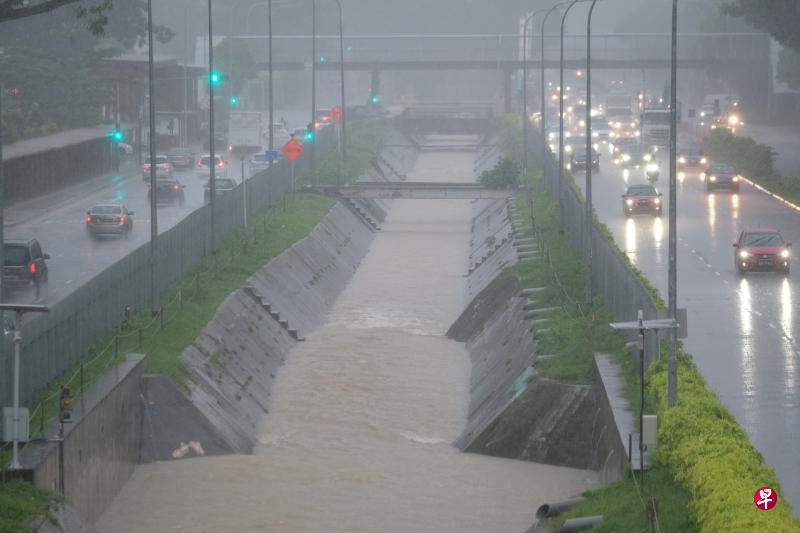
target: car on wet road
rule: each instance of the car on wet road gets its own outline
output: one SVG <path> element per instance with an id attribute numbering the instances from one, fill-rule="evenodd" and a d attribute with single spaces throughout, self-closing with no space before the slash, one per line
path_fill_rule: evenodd
<path id="1" fill-rule="evenodd" d="M 163 205 L 177 204 L 183 207 L 185 200 L 184 192 L 185 186 L 181 184 L 179 180 L 175 179 L 158 179 L 156 182 L 156 205 Z M 147 199 L 150 203 L 152 195 L 152 188 L 148 187 Z"/>
<path id="2" fill-rule="evenodd" d="M 6 290 L 34 287 L 39 288 L 41 284 L 46 283 L 48 278 L 48 269 L 46 261 L 50 259 L 49 255 L 43 252 L 39 241 L 33 237 L 24 239 L 7 239 L 4 244 L 4 254 L 3 283 Z"/>
<path id="3" fill-rule="evenodd" d="M 96 238 L 102 235 L 112 235 L 128 237 L 132 231 L 133 223 L 133 217 L 134 212 L 127 209 L 127 207 L 121 204 L 103 204 L 94 206 L 87 212 L 86 221 L 86 227 L 88 232 L 91 237 Z"/>
<path id="4" fill-rule="evenodd" d="M 155 166 L 156 178 L 171 178 L 173 174 L 173 167 L 166 155 L 156 155 L 155 160 Z M 142 166 L 142 176 L 145 181 L 150 179 L 151 175 L 151 163 L 149 155 L 145 160 Z"/>
<path id="5" fill-rule="evenodd" d="M 734 251 L 734 264 L 740 274 L 756 271 L 771 271 L 789 274 L 790 270 L 790 252 L 791 242 L 786 242 L 778 230 L 770 228 L 748 228 L 741 232 L 737 241 L 733 243 Z"/>
<path id="6" fill-rule="evenodd" d="M 203 154 L 198 160 L 195 168 L 196 174 L 200 177 L 210 177 L 210 164 L 211 158 L 210 154 Z M 227 176 L 227 169 L 228 165 L 223 156 L 219 154 L 215 154 L 214 158 L 216 162 L 215 172 L 215 176 Z"/>
<path id="7" fill-rule="evenodd" d="M 216 197 L 218 197 L 233 190 L 237 186 L 237 182 L 235 180 L 228 178 L 217 178 L 215 181 L 215 189 Z M 211 197 L 210 182 L 206 182 L 204 185 L 204 202 L 208 203 Z"/>
<path id="8" fill-rule="evenodd" d="M 167 158 L 174 168 L 191 169 L 195 164 L 195 152 L 190 148 L 174 148 L 167 153 Z"/>
<path id="9" fill-rule="evenodd" d="M 569 166 L 571 171 L 586 171 L 587 165 L 587 152 L 585 147 L 577 147 L 570 155 L 570 159 Z M 591 150 L 591 162 L 592 170 L 596 171 L 600 171 L 600 155 L 593 147 Z"/>
<path id="10" fill-rule="evenodd" d="M 711 163 L 704 171 L 702 175 L 705 181 L 707 191 L 711 192 L 718 189 L 727 189 L 738 193 L 740 189 L 740 176 L 733 166 L 723 163 Z"/>
<path id="11" fill-rule="evenodd" d="M 679 170 L 680 169 L 699 167 L 708 163 L 708 161 L 702 149 L 695 147 L 682 147 L 678 149 L 677 160 Z"/>
<path id="12" fill-rule="evenodd" d="M 657 216 L 661 216 L 662 212 L 662 205 L 661 198 L 662 194 L 657 191 L 653 185 L 649 184 L 637 184 L 630 185 L 622 196 L 622 204 L 623 212 L 626 217 L 637 214 L 649 214 Z"/>

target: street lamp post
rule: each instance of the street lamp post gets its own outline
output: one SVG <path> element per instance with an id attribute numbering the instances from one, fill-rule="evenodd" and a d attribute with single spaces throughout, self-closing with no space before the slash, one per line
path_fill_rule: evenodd
<path id="1" fill-rule="evenodd" d="M 268 42 L 269 98 L 269 150 L 274 151 L 274 107 L 273 91 L 274 87 L 273 78 L 273 52 L 272 29 L 272 0 L 268 0 L 267 4 L 268 10 Z M 269 165 L 269 174 L 267 180 L 267 198 L 268 208 L 272 202 L 271 191 L 271 185 L 274 173 L 273 170 L 273 160 L 270 156 Z"/>
<path id="2" fill-rule="evenodd" d="M 156 198 L 157 194 L 156 177 L 156 138 L 157 134 L 155 118 L 154 75 L 154 52 L 152 22 L 152 0 L 148 0 L 147 6 L 148 12 L 148 59 L 149 81 L 149 120 L 150 124 L 149 135 L 150 181 L 150 214 L 151 218 L 150 225 L 151 232 L 150 239 L 150 278 L 151 300 L 151 312 L 154 317 L 158 313 L 159 308 L 156 269 L 158 260 L 158 239 Z"/>
<path id="3" fill-rule="evenodd" d="M 341 121 L 342 163 L 346 162 L 347 156 L 347 152 L 346 147 L 347 143 L 346 136 L 346 115 L 345 92 L 345 80 L 344 57 L 343 32 L 343 14 L 341 0 L 335 0 L 339 11 L 339 33 L 340 55 L 340 65 L 341 97 L 341 101 L 340 105 L 341 109 Z"/>
<path id="4" fill-rule="evenodd" d="M 677 315 L 677 248 L 676 219 L 677 195 L 676 178 L 677 170 L 676 166 L 677 134 L 677 0 L 673 0 L 672 5 L 671 63 L 671 114 L 670 144 L 669 207 L 669 236 L 668 295 L 668 307 L 669 317 L 675 321 Z M 668 405 L 673 407 L 677 400 L 677 333 L 674 329 L 669 331 L 668 388 Z"/>
<path id="5" fill-rule="evenodd" d="M 312 71 L 311 94 L 311 125 L 316 140 L 316 66 L 317 62 L 316 51 L 316 0 L 312 0 Z M 312 140 L 309 147 L 309 153 L 312 178 L 312 183 L 316 184 L 315 159 L 315 142 Z"/>
<path id="6" fill-rule="evenodd" d="M 586 176 L 585 186 L 586 200 L 585 211 L 586 222 L 585 227 L 586 249 L 586 302 L 591 310 L 593 303 L 593 218 L 592 195 L 592 142 L 591 111 L 592 101 L 591 94 L 592 90 L 591 61 L 591 25 L 593 13 L 597 0 L 592 0 L 587 17 L 587 49 L 586 72 L 586 111 L 585 115 L 586 133 Z"/>
<path id="7" fill-rule="evenodd" d="M 21 469 L 18 453 L 20 438 L 20 417 L 19 394 L 20 366 L 20 357 L 22 337 L 22 326 L 21 322 L 22 314 L 26 312 L 48 312 L 49 308 L 39 305 L 11 304 L 6 304 L 0 303 L 0 315 L 7 311 L 15 311 L 15 323 L 13 339 L 14 345 L 14 357 L 13 412 L 12 460 L 9 467 L 12 471 Z M 1 327 L 5 327 L 4 323 Z"/>
<path id="8" fill-rule="evenodd" d="M 542 145 L 542 162 L 547 156 L 547 149 L 546 122 L 546 96 L 545 73 L 545 68 L 544 64 L 545 58 L 545 34 L 544 34 L 546 23 L 549 17 L 556 9 L 563 4 L 559 3 L 554 5 L 548 10 L 543 18 L 541 26 L 540 69 L 541 91 L 541 123 Z M 545 172 L 548 167 L 545 164 L 542 171 Z"/>
<path id="9" fill-rule="evenodd" d="M 564 29 L 566 17 L 571 9 L 579 0 L 572 0 L 564 11 L 561 21 L 560 36 L 560 75 L 559 98 L 559 154 L 558 193 L 559 215 L 559 233 L 563 234 L 564 230 L 564 213 L 563 198 L 564 164 L 564 100 Z"/>

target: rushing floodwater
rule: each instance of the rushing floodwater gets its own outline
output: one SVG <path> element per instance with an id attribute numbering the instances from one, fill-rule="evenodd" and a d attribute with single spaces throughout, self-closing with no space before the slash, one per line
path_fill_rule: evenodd
<path id="1" fill-rule="evenodd" d="M 541 503 L 572 495 L 598 483 L 593 472 L 460 453 L 451 444 L 463 430 L 469 398 L 470 360 L 462 344 L 448 340 L 443 334 L 465 306 L 464 274 L 468 255 L 471 206 L 469 201 L 396 201 L 363 263 L 321 327 L 296 346 L 277 378 L 269 414 L 265 419 L 260 444 L 253 455 L 203 458 L 140 466 L 97 525 L 101 532 L 222 532 L 273 531 L 300 532 L 522 532 L 533 523 L 535 508 Z M 461 181 L 472 176 L 473 153 L 422 153 L 414 173 L 426 179 Z"/>

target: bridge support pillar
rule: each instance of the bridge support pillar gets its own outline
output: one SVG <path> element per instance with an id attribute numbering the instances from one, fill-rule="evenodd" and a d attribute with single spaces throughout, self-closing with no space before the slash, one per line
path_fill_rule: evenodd
<path id="1" fill-rule="evenodd" d="M 511 113 L 512 107 L 512 75 L 513 71 L 508 69 L 503 69 L 502 71 L 503 101 L 504 113 Z"/>

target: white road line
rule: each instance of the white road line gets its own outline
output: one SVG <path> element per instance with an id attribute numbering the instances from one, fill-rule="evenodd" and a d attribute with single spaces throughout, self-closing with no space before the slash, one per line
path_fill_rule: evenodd
<path id="1" fill-rule="evenodd" d="M 752 312 L 758 316 L 762 316 L 762 313 L 756 310 L 755 310 Z"/>
<path id="2" fill-rule="evenodd" d="M 719 276 L 721 275 L 720 272 L 716 271 L 715 270 L 715 275 Z"/>
<path id="3" fill-rule="evenodd" d="M 70 284 L 73 283 L 74 280 L 68 280 L 64 283 L 66 284 Z"/>
<path id="4" fill-rule="evenodd" d="M 768 324 L 770 328 L 775 329 L 776 329 L 775 325 L 771 323 Z"/>

